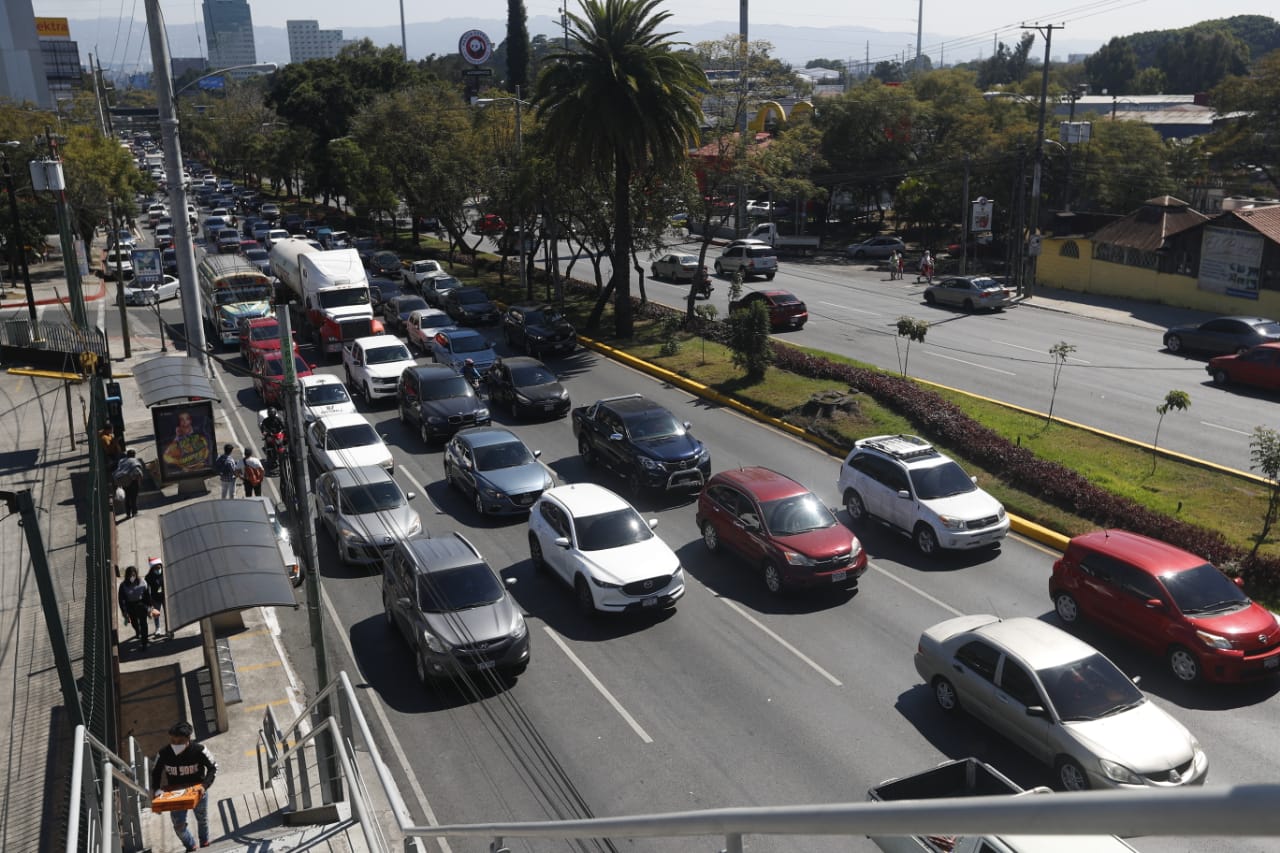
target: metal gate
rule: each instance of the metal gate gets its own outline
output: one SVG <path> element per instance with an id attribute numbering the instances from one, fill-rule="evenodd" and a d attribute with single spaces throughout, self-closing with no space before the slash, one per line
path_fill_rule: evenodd
<path id="1" fill-rule="evenodd" d="M 8 365 L 21 365 L 69 373 L 95 373 L 104 378 L 111 378 L 111 359 L 106 335 L 99 328 L 83 329 L 67 323 L 40 320 L 33 325 L 26 316 L 11 317 L 0 320 L 0 361 Z"/>

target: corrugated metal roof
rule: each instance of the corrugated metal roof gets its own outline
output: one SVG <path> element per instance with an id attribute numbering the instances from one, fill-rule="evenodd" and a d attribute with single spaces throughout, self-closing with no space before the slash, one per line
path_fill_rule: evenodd
<path id="1" fill-rule="evenodd" d="M 1093 241 L 1148 251 L 1161 248 L 1168 237 L 1207 221 L 1208 217 L 1192 209 L 1188 203 L 1170 196 L 1161 196 L 1149 200 L 1140 208 L 1127 216 L 1098 230 L 1093 236 Z"/>
<path id="2" fill-rule="evenodd" d="M 1266 207 L 1237 209 L 1224 215 L 1234 216 L 1271 240 L 1280 243 L 1280 204 Z"/>
<path id="3" fill-rule="evenodd" d="M 176 399 L 201 398 L 220 401 L 220 397 L 210 383 L 203 368 L 197 360 L 188 356 L 175 354 L 170 356 L 160 356 L 136 364 L 133 371 L 144 406 L 150 406 Z"/>

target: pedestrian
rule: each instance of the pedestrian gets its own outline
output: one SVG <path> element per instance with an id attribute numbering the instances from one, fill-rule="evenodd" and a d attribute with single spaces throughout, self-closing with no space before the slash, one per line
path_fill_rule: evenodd
<path id="1" fill-rule="evenodd" d="M 905 256 L 901 253 L 897 253 L 897 263 L 896 261 L 897 277 L 900 280 L 904 278 Z"/>
<path id="2" fill-rule="evenodd" d="M 144 477 L 145 469 L 142 463 L 138 460 L 134 449 L 129 449 L 113 470 L 113 481 L 116 486 L 123 489 L 125 494 L 125 512 L 127 518 L 137 517 L 138 511 L 137 504 L 140 487 Z"/>
<path id="3" fill-rule="evenodd" d="M 244 452 L 242 466 L 245 497 L 262 496 L 262 484 L 265 477 L 265 469 L 263 464 L 257 457 L 253 449 L 249 448 Z"/>
<path id="4" fill-rule="evenodd" d="M 152 766 L 151 781 L 154 797 L 160 797 L 163 792 L 185 789 L 198 784 L 204 789 L 193 809 L 195 816 L 200 849 L 210 845 L 208 818 L 208 793 L 215 780 L 218 767 L 210 751 L 202 744 L 192 742 L 193 728 L 190 723 L 183 721 L 174 725 L 169 731 L 169 744 L 160 750 Z M 197 842 L 188 828 L 187 809 L 169 812 L 174 832 L 187 851 L 197 851 Z"/>
<path id="5" fill-rule="evenodd" d="M 221 484 L 221 499 L 233 499 L 235 495 L 236 480 L 241 477 L 240 466 L 233 456 L 234 445 L 227 443 L 224 447 L 224 453 L 215 460 L 215 470 L 218 474 Z"/>
<path id="6" fill-rule="evenodd" d="M 147 618 L 151 609 L 151 600 L 148 585 L 141 580 L 136 566 L 128 566 L 125 571 L 125 575 L 118 591 L 118 603 L 125 623 L 133 627 L 136 639 L 140 642 L 141 649 L 146 650 L 148 643 Z"/>
<path id="7" fill-rule="evenodd" d="M 154 627 L 153 636 L 160 636 L 160 628 L 161 612 L 164 606 L 165 598 L 163 567 L 163 561 L 158 557 L 150 557 L 148 562 L 149 570 L 144 579 L 149 591 L 151 600 L 151 614 L 154 621 Z"/>
<path id="8" fill-rule="evenodd" d="M 99 432 L 99 438 L 109 469 L 113 471 L 123 455 L 123 444 L 115 435 L 113 426 L 108 422 Z"/>
<path id="9" fill-rule="evenodd" d="M 889 263 L 890 279 L 893 280 L 897 278 L 901 259 L 899 254 L 896 249 L 891 254 L 889 258 Z"/>

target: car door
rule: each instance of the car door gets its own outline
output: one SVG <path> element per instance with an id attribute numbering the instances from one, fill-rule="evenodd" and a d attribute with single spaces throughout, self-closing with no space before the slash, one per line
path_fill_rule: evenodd
<path id="1" fill-rule="evenodd" d="M 768 534 L 764 526 L 764 514 L 757 501 L 750 494 L 738 492 L 739 513 L 735 525 L 741 540 L 737 550 L 745 556 L 752 566 L 758 566 L 769 553 Z"/>
<path id="2" fill-rule="evenodd" d="M 1118 590 L 1115 600 L 1116 612 L 1113 623 L 1118 631 L 1136 645 L 1153 653 L 1162 654 L 1170 640 L 1177 636 L 1178 618 L 1165 591 L 1159 582 L 1150 575 L 1130 565 L 1118 562 L 1113 567 L 1113 580 Z M 1151 600 L 1161 601 L 1163 606 L 1151 606 Z"/>
<path id="3" fill-rule="evenodd" d="M 1000 727 L 994 708 L 997 689 L 995 680 L 1001 656 L 1000 650 L 983 641 L 975 639 L 963 644 L 956 652 L 951 663 L 951 672 L 945 674 L 954 682 L 962 706 L 973 716 L 996 728 Z"/>
<path id="4" fill-rule="evenodd" d="M 317 513 L 325 526 L 335 535 L 338 528 L 338 518 L 339 504 L 336 484 L 332 477 L 326 475 L 319 478 L 316 485 L 316 497 Z"/>
<path id="5" fill-rule="evenodd" d="M 410 422 L 416 425 L 421 423 L 422 417 L 419 382 L 417 374 L 410 370 L 401 374 L 400 384 L 401 407 Z"/>
<path id="6" fill-rule="evenodd" d="M 1270 349 L 1261 349 L 1255 348 L 1236 357 L 1230 371 L 1232 381 L 1260 388 L 1275 388 L 1277 384 L 1276 380 L 1275 351 Z"/>
<path id="7" fill-rule="evenodd" d="M 1118 624 L 1119 614 L 1123 609 L 1120 602 L 1121 591 L 1116 576 L 1117 561 L 1109 556 L 1085 550 L 1079 559 L 1080 581 L 1076 589 L 1077 601 L 1084 613 L 1110 630 L 1125 633 L 1123 626 Z"/>
<path id="8" fill-rule="evenodd" d="M 384 605 L 392 615 L 392 620 L 408 643 L 416 649 L 417 638 L 414 629 L 417 610 L 417 590 L 415 573 L 398 546 L 394 551 L 384 570 Z"/>
<path id="9" fill-rule="evenodd" d="M 708 488 L 707 493 L 708 498 L 706 519 L 714 528 L 720 542 L 729 549 L 741 553 L 743 546 L 743 539 L 740 518 L 742 509 L 740 492 L 724 484 L 716 484 Z"/>
<path id="10" fill-rule="evenodd" d="M 1235 351 L 1238 345 L 1237 338 L 1245 325 L 1222 317 L 1202 324 L 1192 335 L 1192 344 L 1197 349 L 1217 353 L 1230 353 Z"/>
<path id="11" fill-rule="evenodd" d="M 861 453 L 853 457 L 848 464 L 851 471 L 850 484 L 860 497 L 867 513 L 878 518 L 884 518 L 888 501 L 886 477 L 886 463 L 879 458 L 868 453 Z"/>
<path id="12" fill-rule="evenodd" d="M 316 421 L 311 426 L 306 433 L 314 462 L 323 469 L 324 467 L 321 461 L 320 450 L 325 446 L 326 436 L 326 427 L 321 421 Z"/>
<path id="13" fill-rule="evenodd" d="M 885 501 L 885 510 L 881 517 L 895 527 L 908 532 L 913 530 L 918 516 L 917 505 L 907 472 L 901 465 L 886 459 L 879 460 L 884 467 Z"/>
<path id="14" fill-rule="evenodd" d="M 545 539 L 541 541 L 544 559 L 558 577 L 571 584 L 573 579 L 572 561 L 570 555 L 573 541 L 573 534 L 567 516 L 558 505 L 550 501 L 543 501 L 539 506 L 539 513 L 544 525 Z M 565 549 L 556 545 L 555 540 L 559 537 L 567 537 L 571 544 L 570 549 Z"/>
<path id="15" fill-rule="evenodd" d="M 477 491 L 474 454 L 466 444 L 455 437 L 448 444 L 446 450 L 452 463 L 456 481 L 464 493 L 473 496 Z"/>
<path id="16" fill-rule="evenodd" d="M 597 415 L 604 439 L 601 451 L 608 465 L 620 472 L 627 472 L 632 468 L 631 445 L 624 425 L 620 417 L 610 409 L 601 406 Z"/>
<path id="17" fill-rule="evenodd" d="M 1001 661 L 992 708 L 994 717 L 999 721 L 997 728 L 1025 750 L 1043 762 L 1048 763 L 1054 758 L 1055 750 L 1051 739 L 1053 723 L 1047 715 L 1029 716 L 1026 708 L 1034 706 L 1047 708 L 1046 700 L 1042 697 L 1033 676 L 1017 661 L 1004 654 Z"/>

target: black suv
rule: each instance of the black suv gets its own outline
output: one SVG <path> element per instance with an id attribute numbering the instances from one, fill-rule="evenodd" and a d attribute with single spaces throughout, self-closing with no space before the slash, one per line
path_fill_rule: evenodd
<path id="1" fill-rule="evenodd" d="M 436 679 L 475 676 L 494 671 L 510 679 L 524 672 L 529 662 L 529 634 L 522 612 L 509 595 L 506 583 L 487 563 L 469 541 L 459 533 L 440 538 L 417 537 L 397 541 L 383 571 L 383 603 L 388 624 L 396 627 L 412 648 L 419 680 L 426 684 Z"/>
<path id="2" fill-rule="evenodd" d="M 449 316 L 461 325 L 476 325 L 496 323 L 499 318 L 497 309 L 482 288 L 471 286 L 454 288 L 446 292 L 442 300 L 443 308 Z"/>
<path id="3" fill-rule="evenodd" d="M 446 365 L 426 365 L 405 368 L 397 383 L 397 402 L 400 421 L 404 424 L 417 426 L 423 442 L 427 444 L 446 438 L 464 427 L 488 425 L 491 419 L 489 410 L 464 377 Z"/>
<path id="4" fill-rule="evenodd" d="M 507 345 L 515 349 L 521 349 L 535 358 L 551 352 L 573 352 L 576 347 L 576 330 L 556 308 L 545 304 L 528 303 L 511 305 L 502 317 L 503 334 Z"/>
<path id="5" fill-rule="evenodd" d="M 711 473 L 710 452 L 703 443 L 691 435 L 689 422 L 679 422 L 668 409 L 638 394 L 603 399 L 572 411 L 573 425 L 582 459 L 590 468 L 602 462 L 625 479 L 632 494 L 637 495 L 647 488 L 672 489 L 701 488 Z"/>

